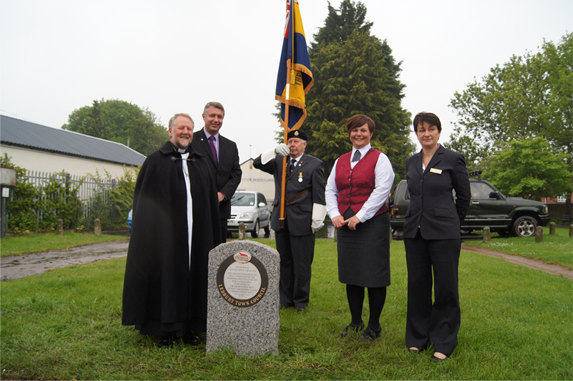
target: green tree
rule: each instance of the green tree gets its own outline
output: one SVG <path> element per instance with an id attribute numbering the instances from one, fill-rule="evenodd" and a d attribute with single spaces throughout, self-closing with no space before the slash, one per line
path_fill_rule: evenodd
<path id="1" fill-rule="evenodd" d="M 356 3 L 349 0 L 343 0 L 340 5 L 340 9 L 336 10 L 328 1 L 328 15 L 325 21 L 325 26 L 321 28 L 318 33 L 314 35 L 314 42 L 311 43 L 311 48 L 309 52 L 312 63 L 312 54 L 316 52 L 321 44 L 326 45 L 335 42 L 342 42 L 347 40 L 355 30 L 366 33 L 370 33 L 370 29 L 373 23 L 365 21 L 367 10 L 365 6 L 360 2 Z"/>
<path id="2" fill-rule="evenodd" d="M 498 65 L 491 69 L 489 74 L 469 84 L 467 89 L 461 93 L 456 92 L 449 106 L 457 111 L 459 120 L 450 139 L 449 146 L 466 154 L 470 167 L 487 166 L 487 159 L 495 155 L 504 147 L 504 143 L 526 139 L 544 138 L 549 145 L 549 149 L 554 155 L 565 154 L 565 161 L 568 171 L 573 172 L 573 33 L 569 33 L 562 38 L 559 44 L 545 42 L 538 53 L 526 53 L 523 57 L 514 56 L 502 66 Z M 567 213 L 571 214 L 570 193 L 567 198 Z M 545 194 L 545 196 L 554 196 L 557 194 Z M 519 166 L 528 166 L 525 162 Z"/>
<path id="3" fill-rule="evenodd" d="M 136 105 L 120 100 L 103 100 L 93 102 L 92 106 L 85 106 L 72 112 L 68 118 L 68 123 L 63 125 L 62 129 L 73 131 L 129 145 L 134 150 L 144 155 L 148 155 L 162 145 L 166 141 L 170 139 L 166 128 L 162 126 L 153 113 L 147 109 L 142 109 Z"/>
<path id="4" fill-rule="evenodd" d="M 372 146 L 387 154 L 393 164 L 398 179 L 405 178 L 405 160 L 413 152 L 414 146 L 409 139 L 410 114 L 401 107 L 404 85 L 399 81 L 400 63 L 395 62 L 387 42 L 369 34 L 372 23 L 365 23 L 366 9 L 362 3 L 356 3 L 346 0 L 341 3 L 341 10 L 336 11 L 329 4 L 329 16 L 315 37 L 317 39 L 310 51 L 314 82 L 314 86 L 308 94 L 306 102 L 308 115 L 301 129 L 310 135 L 307 151 L 325 161 L 326 174 L 330 172 L 337 157 L 351 150 L 352 146 L 345 128 L 346 121 L 351 116 L 357 114 L 365 114 L 374 120 L 376 127 L 372 141 Z"/>
<path id="5" fill-rule="evenodd" d="M 504 193 L 515 195 L 525 198 L 531 198 L 539 200 L 543 197 L 550 195 L 561 195 L 572 191 L 571 182 L 573 175 L 567 169 L 566 154 L 562 153 L 555 155 L 552 151 L 548 142 L 542 137 L 512 141 L 507 147 L 489 159 L 489 169 L 483 173 L 494 185 Z"/>

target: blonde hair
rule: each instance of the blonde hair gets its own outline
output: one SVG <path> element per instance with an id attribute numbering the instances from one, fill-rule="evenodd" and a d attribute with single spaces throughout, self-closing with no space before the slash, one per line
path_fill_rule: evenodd
<path id="1" fill-rule="evenodd" d="M 172 129 L 175 124 L 176 118 L 180 116 L 186 117 L 186 118 L 190 119 L 194 127 L 194 122 L 190 115 L 186 113 L 177 113 L 172 117 L 170 118 L 168 126 L 169 130 L 173 130 Z"/>

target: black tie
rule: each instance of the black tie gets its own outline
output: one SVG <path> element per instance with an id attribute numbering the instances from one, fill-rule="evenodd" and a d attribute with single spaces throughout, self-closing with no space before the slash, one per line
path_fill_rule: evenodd
<path id="1" fill-rule="evenodd" d="M 354 155 L 352 159 L 352 162 L 356 162 L 360 160 L 361 156 L 361 154 L 359 150 L 356 150 Z"/>
<path id="2" fill-rule="evenodd" d="M 291 159 L 291 162 L 289 168 L 289 173 L 292 173 L 294 170 L 295 165 L 296 161 L 296 159 Z"/>

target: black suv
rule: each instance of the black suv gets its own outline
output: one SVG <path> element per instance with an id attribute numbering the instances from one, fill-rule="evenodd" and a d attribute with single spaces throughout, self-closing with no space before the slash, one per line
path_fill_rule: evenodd
<path id="1" fill-rule="evenodd" d="M 535 234 L 535 230 L 538 225 L 546 226 L 550 220 L 547 205 L 542 202 L 515 197 L 509 197 L 504 195 L 491 184 L 480 177 L 481 171 L 472 171 L 469 176 L 478 176 L 478 179 L 470 179 L 471 193 L 470 207 L 461 227 L 463 231 L 470 232 L 474 230 L 480 230 L 487 226 L 493 232 L 497 232 L 503 236 L 513 235 L 520 237 L 529 237 Z M 407 180 L 402 180 L 395 187 L 389 198 L 389 205 L 391 212 L 391 226 L 393 231 L 402 231 L 406 213 L 408 209 L 410 196 L 407 187 Z"/>

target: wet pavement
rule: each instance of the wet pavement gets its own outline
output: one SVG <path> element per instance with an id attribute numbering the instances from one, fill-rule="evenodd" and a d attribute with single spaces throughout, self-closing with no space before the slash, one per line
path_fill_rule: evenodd
<path id="1" fill-rule="evenodd" d="M 124 240 L 112 242 L 100 243 L 89 245 L 79 246 L 68 249 L 57 250 L 37 253 L 3 257 L 0 258 L 0 278 L 2 281 L 40 274 L 48 270 L 79 264 L 102 261 L 109 259 L 126 257 L 129 240 Z"/>

